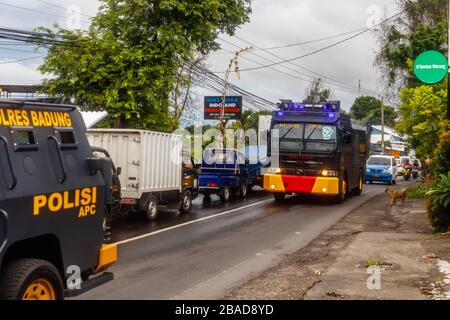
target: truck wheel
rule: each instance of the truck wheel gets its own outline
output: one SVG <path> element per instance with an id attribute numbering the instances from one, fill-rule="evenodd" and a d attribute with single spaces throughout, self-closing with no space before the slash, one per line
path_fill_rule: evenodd
<path id="1" fill-rule="evenodd" d="M 223 202 L 227 202 L 229 201 L 231 196 L 231 191 L 230 189 L 226 184 L 223 188 L 222 192 L 220 196 L 221 201 Z"/>
<path id="2" fill-rule="evenodd" d="M 0 300 L 64 300 L 64 290 L 62 281 L 58 270 L 54 265 L 47 261 L 39 259 L 19 259 L 8 264 L 2 273 L 0 280 Z"/>
<path id="3" fill-rule="evenodd" d="M 239 194 L 241 198 L 246 198 L 248 191 L 248 187 L 246 183 L 243 183 L 240 188 Z"/>
<path id="4" fill-rule="evenodd" d="M 190 191 L 189 190 L 185 190 L 182 195 L 181 200 L 181 205 L 179 211 L 182 213 L 187 213 L 191 211 L 192 205 L 192 195 Z"/>
<path id="5" fill-rule="evenodd" d="M 151 222 L 152 221 L 153 221 L 157 218 L 159 209 L 158 206 L 158 201 L 156 197 L 152 195 L 149 199 L 147 203 L 146 216 L 147 220 Z"/>
<path id="6" fill-rule="evenodd" d="M 286 194 L 282 193 L 275 193 L 273 194 L 275 202 L 281 202 L 285 200 Z"/>

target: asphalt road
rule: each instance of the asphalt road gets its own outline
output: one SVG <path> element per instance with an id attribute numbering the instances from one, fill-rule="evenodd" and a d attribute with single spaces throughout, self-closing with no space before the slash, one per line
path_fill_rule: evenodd
<path id="1" fill-rule="evenodd" d="M 281 204 L 273 202 L 272 197 L 260 191 L 253 191 L 245 201 L 237 200 L 225 205 L 215 198 L 210 202 L 206 202 L 200 197 L 194 203 L 193 214 L 181 215 L 176 211 L 163 211 L 156 222 L 149 223 L 141 216 L 137 214 L 129 216 L 128 219 L 113 224 L 112 241 L 119 244 L 119 261 L 109 270 L 115 273 L 115 280 L 78 297 L 78 299 L 220 299 L 231 289 L 243 283 L 260 272 L 275 265 L 286 255 L 300 249 L 351 211 L 385 190 L 386 185 L 366 185 L 362 196 L 353 196 L 341 205 L 321 198 L 311 198 L 289 197 Z M 399 181 L 400 186 L 405 182 Z"/>

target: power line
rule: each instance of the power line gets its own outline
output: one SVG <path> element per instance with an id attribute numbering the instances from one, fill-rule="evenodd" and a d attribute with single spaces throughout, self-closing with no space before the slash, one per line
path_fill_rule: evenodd
<path id="1" fill-rule="evenodd" d="M 241 95 L 245 98 L 244 100 L 244 104 L 248 105 L 248 108 L 257 111 L 268 110 L 266 111 L 272 110 L 276 107 L 275 103 L 247 91 L 233 84 L 229 83 L 229 93 L 237 95 Z M 218 92 L 221 93 L 225 81 L 213 73 L 205 67 L 196 65 L 193 68 L 194 73 L 202 80 L 204 85 L 209 88 Z"/>
<path id="2" fill-rule="evenodd" d="M 262 48 L 258 48 L 258 50 L 264 50 L 262 51 L 269 50 L 273 50 L 298 46 L 314 43 L 332 39 L 359 32 L 365 29 L 366 28 L 360 28 L 355 30 L 337 34 L 335 35 L 325 37 L 313 40 L 306 41 L 302 42 L 289 44 L 285 45 L 277 46 Z"/>
<path id="3" fill-rule="evenodd" d="M 35 59 L 41 58 L 45 56 L 46 55 L 38 55 L 40 56 L 31 57 L 22 59 L 6 61 L 0 61 L 0 64 L 5 64 L 21 62 Z"/>
<path id="4" fill-rule="evenodd" d="M 311 79 L 305 79 L 300 77 L 280 70 L 273 67 L 268 68 L 272 70 L 306 82 L 311 82 L 315 77 L 301 72 L 299 71 L 293 70 L 283 65 L 279 65 L 287 70 L 310 78 Z M 342 82 L 345 86 L 345 87 L 337 85 L 323 81 L 325 83 L 327 83 L 332 87 L 338 90 L 345 91 L 351 93 L 356 93 L 358 89 L 348 84 Z M 249 53 L 267 61 L 274 63 L 274 61 L 260 55 L 256 54 L 250 51 Z M 262 66 L 263 64 L 254 60 L 250 59 L 247 57 L 241 57 L 244 59 L 252 62 Z M 221 38 L 218 39 L 233 46 L 239 48 L 239 46 Z M 246 42 L 251 45 L 257 48 L 258 47 L 249 42 L 245 41 Z M 223 50 L 227 51 L 231 53 L 232 52 L 223 48 Z M 235 37 L 242 41 L 245 40 L 239 39 L 241 38 Z M 321 75 L 325 78 L 330 78 L 325 76 Z M 297 65 L 290 63 L 295 66 Z M 278 56 L 278 58 L 283 59 Z M 337 80 L 334 81 L 338 82 Z"/>
<path id="5" fill-rule="evenodd" d="M 46 5 L 61 9 L 67 11 L 67 8 L 59 5 L 57 4 L 42 0 L 34 0 L 37 1 Z M 80 12 L 80 15 L 82 15 L 89 18 L 92 18 L 92 16 Z"/>
<path id="6" fill-rule="evenodd" d="M 240 71 L 250 71 L 262 69 L 271 67 L 282 64 L 287 63 L 301 59 L 321 52 L 331 48 L 348 41 L 368 32 L 371 28 L 365 28 L 364 30 L 342 40 L 338 41 L 326 46 L 308 53 L 297 57 L 281 60 L 283 61 L 275 62 L 270 64 L 257 67 L 241 69 Z M 408 8 L 407 8 L 388 18 L 373 26 L 372 28 L 377 26 L 383 24 L 392 19 L 404 13 Z M 216 72 L 217 73 L 224 73 L 224 71 Z"/>
<path id="7" fill-rule="evenodd" d="M 300 69 L 311 73 L 318 76 L 322 79 L 327 79 L 342 85 L 345 87 L 325 81 L 322 82 L 328 83 L 336 87 L 341 88 L 347 88 L 353 91 L 357 91 L 359 92 L 361 88 L 357 87 L 345 82 L 331 77 L 317 72 L 302 66 L 293 62 L 288 62 L 288 64 Z M 278 59 L 282 60 L 286 59 L 278 55 L 264 49 L 260 49 L 264 52 Z M 244 39 L 237 36 L 233 36 L 243 42 L 258 48 L 256 45 Z M 375 90 L 365 89 L 366 93 L 377 94 Z M 310 76 L 312 75 L 307 75 L 298 71 L 295 71 L 301 74 L 315 79 L 316 77 Z M 273 62 L 270 58 L 265 60 Z"/>
<path id="8" fill-rule="evenodd" d="M 67 40 L 63 39 L 59 36 L 55 37 L 45 33 L 40 33 L 31 31 L 27 31 L 14 29 L 0 27 L 0 39 L 4 39 L 9 40 L 28 43 L 30 44 L 47 45 L 64 45 L 75 46 L 79 44 L 73 40 Z"/>
<path id="9" fill-rule="evenodd" d="M 56 14 L 51 13 L 38 10 L 24 7 L 6 3 L 2 2 L 0 2 L 0 6 L 5 6 L 21 10 L 49 16 L 60 18 L 67 18 L 67 17 Z M 91 22 L 84 20 L 79 20 L 81 21 L 88 24 Z"/>
<path id="10" fill-rule="evenodd" d="M 38 51 L 26 50 L 17 49 L 11 48 L 4 48 L 0 42 L 0 50 L 12 51 L 21 52 L 35 53 L 39 53 Z"/>
<path id="11" fill-rule="evenodd" d="M 54 38 L 44 33 L 36 33 L 38 32 L 19 30 L 0 27 L 0 38 L 22 42 L 62 46 L 68 45 L 73 46 L 80 45 L 76 41 L 64 40 L 60 37 Z M 237 95 L 241 95 L 246 97 L 245 102 L 249 109 L 266 110 L 268 106 L 275 107 L 274 103 L 247 91 L 237 86 L 230 84 L 230 92 Z M 223 86 L 224 82 L 221 78 L 211 72 L 204 67 L 195 66 L 194 72 L 201 78 L 207 88 L 220 91 L 219 87 Z M 40 58 L 45 55 L 33 57 L 11 61 L 6 61 L 2 63 L 11 63 L 23 61 Z M 181 61 L 183 64 L 188 63 L 185 61 Z"/>

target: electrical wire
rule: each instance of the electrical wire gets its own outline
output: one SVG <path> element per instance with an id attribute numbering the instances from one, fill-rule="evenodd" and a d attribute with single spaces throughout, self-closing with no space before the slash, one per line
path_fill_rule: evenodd
<path id="1" fill-rule="evenodd" d="M 44 57 L 46 56 L 44 55 L 38 55 L 40 56 L 31 57 L 22 59 L 6 61 L 0 61 L 0 64 L 5 64 L 21 62 L 30 60 L 37 59 Z"/>
<path id="2" fill-rule="evenodd" d="M 283 65 L 278 66 L 282 67 L 288 71 L 308 77 L 310 79 L 306 79 L 290 73 L 282 71 L 273 67 L 268 68 L 275 71 L 306 82 L 310 82 L 315 79 L 315 77 L 301 72 L 299 71 L 293 70 Z M 359 93 L 359 89 L 348 84 L 342 83 L 344 86 L 337 85 L 327 81 L 323 81 L 323 83 L 329 84 L 331 88 L 351 93 Z M 264 60 L 269 62 L 274 63 L 274 61 L 250 51 L 249 53 Z M 258 65 L 264 65 L 257 61 L 250 59 L 247 57 L 243 56 L 242 59 L 253 62 Z M 233 46 L 239 48 L 239 46 L 221 38 L 218 39 Z M 224 50 L 232 54 L 232 51 L 222 48 Z M 332 78 L 322 75 L 322 77 L 331 79 Z M 246 42 L 249 44 L 255 46 L 249 42 Z M 333 81 L 340 82 L 337 79 Z"/>
<path id="3" fill-rule="evenodd" d="M 321 48 L 305 54 L 295 57 L 276 62 L 269 64 L 256 67 L 240 69 L 241 72 L 248 71 L 252 71 L 271 67 L 287 63 L 311 56 L 315 54 L 319 53 L 334 47 L 353 39 L 361 35 L 366 33 L 371 30 L 375 27 L 385 23 L 399 16 L 405 12 L 409 8 L 406 8 L 401 11 L 390 17 L 385 19 L 372 27 L 373 28 L 367 28 L 351 36 Z M 225 73 L 225 71 L 214 72 L 217 73 Z"/>
<path id="4" fill-rule="evenodd" d="M 13 8 L 21 10 L 35 13 L 43 15 L 55 17 L 60 18 L 67 18 L 67 17 L 56 14 L 51 13 L 38 10 L 24 7 L 11 4 L 2 2 L 0 2 L 0 6 L 4 6 Z M 80 20 L 80 21 L 88 24 L 91 22 L 84 20 Z"/>

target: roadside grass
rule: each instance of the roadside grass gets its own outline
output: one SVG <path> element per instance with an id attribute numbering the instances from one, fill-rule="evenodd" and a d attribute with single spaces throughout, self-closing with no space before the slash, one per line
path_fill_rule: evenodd
<path id="1" fill-rule="evenodd" d="M 425 199 L 425 195 L 429 188 L 425 183 L 421 183 L 417 185 L 412 187 L 407 187 L 406 190 L 406 194 L 408 199 Z"/>
<path id="2" fill-rule="evenodd" d="M 380 260 L 369 260 L 365 261 L 364 265 L 366 269 L 373 266 L 391 266 L 392 264 L 385 261 L 384 260 L 381 256 L 379 259 Z"/>

